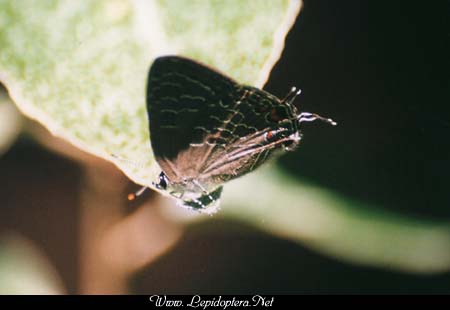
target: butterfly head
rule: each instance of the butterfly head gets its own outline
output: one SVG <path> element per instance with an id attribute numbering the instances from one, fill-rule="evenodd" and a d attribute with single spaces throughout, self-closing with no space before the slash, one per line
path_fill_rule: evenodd
<path id="1" fill-rule="evenodd" d="M 301 112 L 297 117 L 297 120 L 299 125 L 303 122 L 311 122 L 316 120 L 320 120 L 335 126 L 338 124 L 330 118 L 326 118 L 314 113 L 305 112 Z M 296 88 L 297 87 L 292 87 L 290 91 L 288 93 L 281 101 L 282 103 L 286 103 L 289 105 L 293 105 L 293 103 L 297 96 L 301 95 L 301 90 Z"/>

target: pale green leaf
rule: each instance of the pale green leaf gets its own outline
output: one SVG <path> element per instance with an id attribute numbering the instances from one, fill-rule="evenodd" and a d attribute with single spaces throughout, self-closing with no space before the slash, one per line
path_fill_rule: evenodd
<path id="1" fill-rule="evenodd" d="M 271 234 L 300 243 L 317 251 L 344 261 L 361 264 L 417 273 L 434 273 L 450 271 L 450 222 L 443 220 L 420 219 L 406 216 L 400 213 L 386 211 L 379 206 L 369 205 L 318 186 L 314 186 L 291 177 L 270 165 L 266 166 L 241 178 L 229 182 L 226 187 L 227 194 L 223 197 L 220 211 L 217 216 L 231 218 L 248 223 Z M 193 213 L 172 205 L 164 205 L 162 211 L 167 212 L 170 217 L 184 223 L 196 223 L 211 219 L 206 215 Z"/>
<path id="2" fill-rule="evenodd" d="M 222 214 L 247 221 L 258 227 L 281 237 L 297 241 L 326 254 L 351 262 L 412 272 L 427 273 L 450 271 L 450 222 L 414 218 L 393 212 L 384 211 L 379 207 L 352 200 L 329 190 L 298 181 L 277 170 L 266 168 L 230 183 L 227 187 L 229 194 L 224 198 Z"/>
<path id="3" fill-rule="evenodd" d="M 145 88 L 148 70 L 153 59 L 161 54 L 177 54 L 191 57 L 211 65 L 242 82 L 261 87 L 282 50 L 286 34 L 296 18 L 301 4 L 299 0 L 219 1 L 156 0 L 152 1 L 113 0 L 95 1 L 49 0 L 28 0 L 16 1 L 0 0 L 0 79 L 7 87 L 12 98 L 24 113 L 40 122 L 57 136 L 64 138 L 83 150 L 112 161 L 133 180 L 144 185 L 150 185 L 156 178 L 159 169 L 154 160 L 150 146 L 145 103 Z M 114 158 L 111 154 L 139 163 L 139 166 Z"/>

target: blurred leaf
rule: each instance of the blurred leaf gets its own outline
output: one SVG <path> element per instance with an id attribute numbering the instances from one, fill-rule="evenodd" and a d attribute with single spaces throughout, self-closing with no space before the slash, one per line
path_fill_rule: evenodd
<path id="1" fill-rule="evenodd" d="M 283 238 L 298 242 L 319 252 L 349 262 L 417 273 L 432 273 L 450 271 L 450 222 L 411 218 L 398 213 L 390 212 L 352 200 L 326 189 L 310 185 L 292 177 L 269 165 L 238 179 L 231 181 L 226 187 L 226 194 L 222 199 L 221 210 L 216 216 L 228 217 L 246 222 L 260 229 Z M 167 204 L 161 210 L 171 218 L 181 222 L 194 224 L 200 221 L 209 220 L 211 217 Z"/>
<path id="2" fill-rule="evenodd" d="M 234 217 L 249 222 L 258 227 L 282 237 L 297 241 L 326 254 L 356 263 L 373 265 L 414 272 L 430 273 L 450 270 L 450 222 L 441 221 L 421 220 L 386 211 L 377 211 L 377 209 L 341 196 L 328 190 L 306 184 L 287 176 L 278 170 L 265 168 L 230 183 L 226 189 L 229 194 L 224 197 L 222 215 Z"/>
<path id="3" fill-rule="evenodd" d="M 2 236 L 0 240 L 0 294 L 62 294 L 64 291 L 61 281 L 53 268 L 42 254 L 28 241 L 17 235 Z"/>
<path id="4" fill-rule="evenodd" d="M 218 68 L 241 82 L 262 86 L 282 50 L 284 37 L 298 14 L 301 2 L 292 0 L 226 1 L 181 1 L 177 0 L 133 1 L 75 1 L 65 0 L 43 1 L 16 1 L 0 0 L 0 78 L 6 85 L 14 101 L 25 114 L 40 121 L 56 135 L 66 139 L 83 150 L 112 161 L 111 153 L 142 163 L 142 167 L 135 167 L 119 161 L 115 162 L 132 180 L 149 186 L 159 171 L 152 156 L 149 141 L 145 107 L 145 86 L 148 69 L 153 59 L 160 54 L 180 54 L 192 57 Z M 248 221 L 261 228 L 282 236 L 305 243 L 318 250 L 355 262 L 422 272 L 442 271 L 450 268 L 450 240 L 449 223 L 421 221 L 386 212 L 376 212 L 360 204 L 325 190 L 300 183 L 276 171 L 263 170 L 234 181 L 225 189 L 223 214 Z"/>
<path id="5" fill-rule="evenodd" d="M 287 32 L 292 25 L 299 11 L 301 4 L 299 0 L 221 1 L 205 1 L 165 0 L 145 1 L 133 0 L 83 1 L 61 0 L 47 1 L 29 0 L 18 1 L 0 0 L 0 77 L 7 87 L 13 100 L 25 114 L 41 122 L 54 134 L 64 138 L 83 150 L 112 161 L 132 179 L 138 183 L 149 185 L 155 180 L 159 169 L 155 163 L 150 146 L 145 104 L 145 88 L 148 70 L 153 59 L 160 54 L 178 54 L 189 56 L 214 66 L 240 81 L 260 86 L 265 82 L 271 68 L 280 55 Z M 141 163 L 138 167 L 115 159 L 111 154 Z"/>

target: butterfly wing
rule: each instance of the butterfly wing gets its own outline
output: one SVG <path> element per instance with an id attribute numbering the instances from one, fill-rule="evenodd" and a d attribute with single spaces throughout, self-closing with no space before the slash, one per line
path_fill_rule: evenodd
<path id="1" fill-rule="evenodd" d="M 172 182 L 179 183 L 187 179 L 195 179 L 206 186 L 210 183 L 215 185 L 253 170 L 260 165 L 279 147 L 288 142 L 290 134 L 297 133 L 296 108 L 264 91 L 253 87 L 240 85 L 229 78 L 205 66 L 188 59 L 175 56 L 167 56 L 156 59 L 150 70 L 147 91 L 147 102 L 152 148 L 157 161 Z M 273 139 L 267 139 L 265 134 L 270 131 L 280 133 Z"/>
<path id="2" fill-rule="evenodd" d="M 206 178 L 218 178 L 223 181 L 238 177 L 255 169 L 265 162 L 273 153 L 282 148 L 298 141 L 297 112 L 295 107 L 286 102 L 282 102 L 276 97 L 265 91 L 249 86 L 242 86 L 237 90 L 236 97 L 240 99 L 234 101 L 233 112 L 226 117 L 222 127 L 216 129 L 223 135 L 213 141 L 220 146 L 209 158 L 202 171 L 202 175 Z"/>
<path id="3" fill-rule="evenodd" d="M 156 59 L 150 69 L 147 88 L 147 109 L 148 113 L 152 148 L 157 161 L 172 182 L 179 182 L 184 178 L 195 177 L 205 156 L 205 149 L 192 149 L 191 145 L 202 144 L 205 140 L 205 136 L 219 126 L 217 118 L 228 113 L 227 110 L 234 101 L 236 85 L 234 81 L 211 69 L 188 59 L 176 56 L 164 56 Z"/>

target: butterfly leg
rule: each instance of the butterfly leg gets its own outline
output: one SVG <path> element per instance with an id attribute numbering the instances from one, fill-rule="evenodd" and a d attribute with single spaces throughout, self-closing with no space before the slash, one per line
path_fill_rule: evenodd
<path id="1" fill-rule="evenodd" d="M 167 190 L 168 185 L 170 182 L 166 175 L 163 171 L 161 171 L 158 177 L 158 183 L 152 182 L 152 185 L 158 189 L 161 190 Z M 176 195 L 174 191 L 172 191 L 168 193 L 173 197 L 177 199 L 182 199 L 184 192 L 181 192 L 179 196 Z"/>
<path id="2" fill-rule="evenodd" d="M 208 196 L 209 199 L 213 202 L 217 201 L 210 195 L 210 193 L 196 180 L 192 180 L 193 184 L 194 184 L 201 189 L 204 195 Z"/>
<path id="3" fill-rule="evenodd" d="M 161 172 L 159 176 L 159 182 L 157 183 L 152 182 L 152 185 L 161 190 L 165 190 L 167 189 L 168 179 L 164 172 Z M 128 200 L 133 200 L 137 197 L 143 194 L 149 187 L 145 186 L 144 186 L 134 193 L 130 193 L 128 196 Z"/>
<path id="4" fill-rule="evenodd" d="M 128 200 L 132 201 L 133 200 L 137 198 L 135 197 L 138 197 L 144 193 L 149 187 L 145 186 L 142 187 L 137 191 L 133 193 L 128 194 Z"/>

